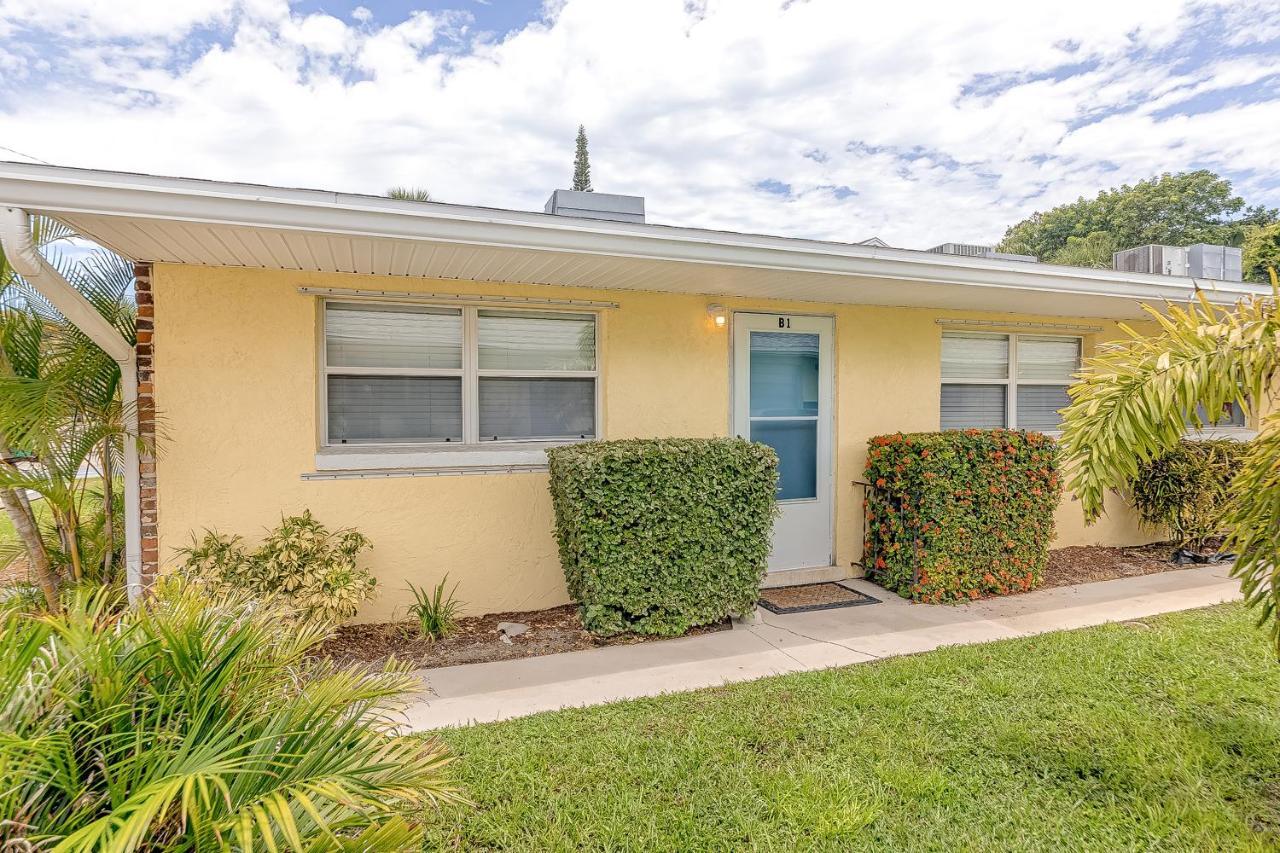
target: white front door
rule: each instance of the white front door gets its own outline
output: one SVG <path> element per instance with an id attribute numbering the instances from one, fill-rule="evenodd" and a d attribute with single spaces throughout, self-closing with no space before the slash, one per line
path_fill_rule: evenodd
<path id="1" fill-rule="evenodd" d="M 735 435 L 772 446 L 779 456 L 778 506 L 781 512 L 775 523 L 772 549 L 768 563 L 769 571 L 830 566 L 833 560 L 832 535 L 832 435 L 833 319 L 800 315 L 736 313 L 733 320 L 733 422 Z"/>

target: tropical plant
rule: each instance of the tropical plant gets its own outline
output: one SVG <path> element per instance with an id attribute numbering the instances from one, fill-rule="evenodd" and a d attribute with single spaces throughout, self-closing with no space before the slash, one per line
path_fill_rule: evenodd
<path id="1" fill-rule="evenodd" d="M 392 199 L 422 202 L 429 202 L 433 200 L 430 192 L 425 188 L 406 186 L 395 186 L 388 189 L 386 195 Z"/>
<path id="2" fill-rule="evenodd" d="M 1087 360 L 1079 382 L 1070 389 L 1072 402 L 1065 410 L 1061 445 L 1070 487 L 1080 499 L 1087 519 L 1096 519 L 1102 511 L 1105 492 L 1122 488 L 1138 476 L 1142 465 L 1177 446 L 1183 436 L 1185 417 L 1202 427 L 1196 407 L 1215 413 L 1230 401 L 1250 412 L 1274 396 L 1280 365 L 1280 284 L 1272 271 L 1272 295 L 1250 297 L 1229 308 L 1214 307 L 1203 295 L 1186 307 L 1168 305 L 1165 312 L 1146 308 L 1160 328 L 1157 334 L 1144 335 L 1124 327 L 1129 339 L 1101 348 L 1096 356 Z M 1224 548 L 1238 553 L 1232 572 L 1241 582 L 1247 601 L 1260 609 L 1260 621 L 1271 623 L 1271 632 L 1280 652 L 1280 409 L 1260 418 L 1260 430 L 1240 463 L 1222 520 L 1229 533 Z"/>
<path id="3" fill-rule="evenodd" d="M 354 529 L 330 530 L 314 518 L 308 509 L 300 515 L 284 518 L 256 549 L 248 551 L 239 536 L 228 536 L 209 529 L 189 547 L 178 550 L 185 560 L 179 571 L 188 577 L 219 592 L 242 590 L 259 597 L 282 600 L 306 619 L 334 623 L 353 617 L 359 605 L 371 597 L 375 588 L 375 580 L 369 572 L 356 566 L 358 555 L 371 546 L 368 538 Z"/>
<path id="4" fill-rule="evenodd" d="M 1118 245 L 1111 235 L 1103 231 L 1095 231 L 1083 237 L 1073 235 L 1068 237 L 1063 248 L 1042 260 L 1051 263 L 1072 266 L 1104 269 L 1112 267 L 1114 253 L 1123 247 Z"/>
<path id="5" fill-rule="evenodd" d="M 0 502 L 13 522 L 28 566 L 51 608 L 57 606 L 59 585 L 66 580 L 112 582 L 118 573 L 124 546 L 117 474 L 122 469 L 123 443 L 128 439 L 120 396 L 120 370 L 116 362 L 23 282 L 0 256 L 0 457 Z M 35 238 L 61 272 L 128 342 L 135 340 L 132 266 L 113 254 L 100 251 L 77 263 L 64 263 L 50 247 L 74 235 L 60 224 L 38 218 L 34 225 Z M 42 529 L 26 495 L 36 492 L 49 508 L 50 523 Z M 12 550 L 0 558 L 10 560 L 17 556 Z M 95 470 L 101 481 L 84 475 Z"/>
<path id="6" fill-rule="evenodd" d="M 1201 550 L 1224 532 L 1223 519 L 1229 500 L 1231 483 L 1248 451 L 1248 443 L 1231 440 L 1181 441 L 1176 447 L 1142 464 L 1130 488 L 1133 505 L 1142 521 L 1169 529 L 1179 546 Z"/>
<path id="7" fill-rule="evenodd" d="M 447 573 L 431 592 L 409 582 L 407 586 L 414 599 L 414 603 L 409 606 L 408 612 L 417 624 L 421 635 L 430 640 L 439 640 L 453 633 L 457 628 L 457 620 L 463 605 L 455 599 L 457 584 L 446 595 L 445 588 L 448 578 Z"/>
<path id="8" fill-rule="evenodd" d="M 0 835 L 5 850 L 122 851 L 291 850 L 298 851 L 418 849 L 425 808 L 458 797 L 440 775 L 450 759 L 438 743 L 397 733 L 392 713 L 416 683 L 403 667 L 339 667 L 309 654 L 326 635 L 319 625 L 290 623 L 286 610 L 242 596 L 218 597 L 178 579 L 169 579 L 135 608 L 122 609 L 109 588 L 79 589 L 61 613 L 35 616 L 8 602 L 0 606 Z"/>

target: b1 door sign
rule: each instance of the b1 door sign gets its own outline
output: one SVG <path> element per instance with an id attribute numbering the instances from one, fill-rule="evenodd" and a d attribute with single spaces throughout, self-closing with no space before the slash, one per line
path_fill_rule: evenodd
<path id="1" fill-rule="evenodd" d="M 787 329 L 791 328 L 791 319 L 788 317 L 778 317 L 778 327 L 781 329 Z"/>

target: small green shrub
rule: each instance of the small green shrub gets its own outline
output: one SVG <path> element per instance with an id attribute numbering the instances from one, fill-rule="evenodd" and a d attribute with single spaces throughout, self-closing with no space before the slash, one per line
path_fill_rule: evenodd
<path id="1" fill-rule="evenodd" d="M 550 450 L 550 484 L 561 560 L 570 594 L 580 603 L 583 622 L 590 631 L 604 635 L 629 632 L 674 636 L 754 607 L 765 570 L 775 512 L 777 457 L 772 448 L 740 439 L 683 438 L 589 442 Z"/>
<path id="2" fill-rule="evenodd" d="M 371 546 L 366 536 L 352 529 L 330 531 L 306 510 L 302 515 L 284 518 L 256 550 L 247 551 L 240 536 L 228 536 L 208 530 L 189 547 L 178 551 L 184 558 L 181 573 L 219 591 L 243 590 L 260 597 L 277 598 L 293 608 L 305 619 L 338 622 L 354 616 L 359 605 L 371 597 L 376 583 L 369 572 L 356 566 L 357 555 Z"/>
<path id="3" fill-rule="evenodd" d="M 445 588 L 448 578 L 447 573 L 431 592 L 410 583 L 406 585 L 416 601 L 407 609 L 416 623 L 422 636 L 432 640 L 439 640 L 453 633 L 457 628 L 457 619 L 463 604 L 455 599 L 457 584 L 446 595 Z"/>
<path id="4" fill-rule="evenodd" d="M 930 602 L 969 600 L 983 595 L 1030 589 L 1040 583 L 1048 555 L 1061 488 L 1054 442 L 1039 433 L 1002 430 L 966 430 L 881 436 L 870 439 L 866 478 L 864 565 L 870 578 L 903 596 Z"/>
<path id="5" fill-rule="evenodd" d="M 140 605 L 123 609 L 107 588 L 78 590 L 61 613 L 36 618 L 7 602 L 0 602 L 0 833 L 5 850 L 134 851 L 275 850 L 419 850 L 431 804 L 458 797 L 441 776 L 448 757 L 439 743 L 399 733 L 395 713 L 420 685 L 404 665 L 338 667 L 309 653 L 327 636 L 324 626 L 291 622 L 282 604 L 255 600 L 243 592 L 222 597 L 180 578 L 168 578 Z"/>
<path id="6" fill-rule="evenodd" d="M 1249 443 L 1226 440 L 1182 441 L 1176 448 L 1142 465 L 1131 485 L 1133 505 L 1144 522 L 1169 528 L 1179 545 L 1195 549 L 1202 549 L 1214 538 L 1223 534 L 1222 523 L 1230 496 L 1231 484 L 1249 447 Z"/>

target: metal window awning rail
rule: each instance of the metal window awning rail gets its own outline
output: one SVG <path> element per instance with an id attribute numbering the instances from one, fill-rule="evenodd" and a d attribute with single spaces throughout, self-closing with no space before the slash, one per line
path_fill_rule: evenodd
<path id="1" fill-rule="evenodd" d="M 559 298 L 496 296 L 477 294 L 456 294 L 428 292 L 315 287 L 301 286 L 297 292 L 308 295 L 404 301 L 444 302 L 454 304 L 504 304 L 537 307 L 572 307 L 588 309 L 615 309 L 621 307 L 615 302 Z"/>
<path id="2" fill-rule="evenodd" d="M 1001 328 L 1034 329 L 1085 332 L 1102 332 L 1103 328 L 1099 326 L 1063 323 L 1022 321 L 983 320 L 956 318 L 940 318 L 935 320 L 936 324 L 946 326 L 966 326 L 988 328 Z"/>

